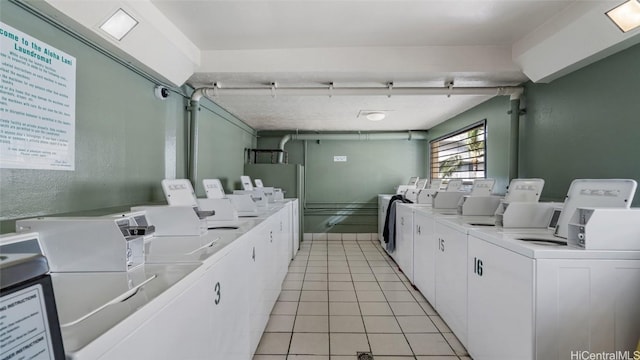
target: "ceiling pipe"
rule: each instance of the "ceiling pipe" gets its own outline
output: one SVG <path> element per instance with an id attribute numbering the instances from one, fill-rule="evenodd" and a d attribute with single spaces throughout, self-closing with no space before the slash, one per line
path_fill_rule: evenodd
<path id="1" fill-rule="evenodd" d="M 295 140 L 342 140 L 359 141 L 382 140 L 427 140 L 427 131 L 407 131 L 405 132 L 393 132 L 357 133 L 316 134 L 287 134 L 279 141 L 279 149 L 284 151 L 284 147 L 288 141 Z M 278 154 L 278 163 L 283 163 L 284 153 L 282 152 Z"/>
<path id="2" fill-rule="evenodd" d="M 520 87 L 506 86 L 508 87 L 337 87 L 330 85 L 326 87 L 258 87 L 236 88 L 221 88 L 217 86 L 211 87 L 201 88 L 206 95 L 211 97 L 220 96 L 323 96 L 331 97 L 336 96 L 405 96 L 428 95 L 470 95 L 509 96 L 512 98 L 519 98 L 522 94 L 524 89 Z M 207 92 L 211 89 L 211 93 Z"/>
<path id="3" fill-rule="evenodd" d="M 191 142 L 192 155 L 190 159 L 190 177 L 195 184 L 197 173 L 197 126 L 193 130 L 193 124 L 198 122 L 195 114 L 197 106 L 193 109 L 202 96 L 214 97 L 219 96 L 269 96 L 273 97 L 282 96 L 389 96 L 447 95 L 445 96 L 458 95 L 509 96 L 512 102 L 520 99 L 524 91 L 523 87 L 513 86 L 491 87 L 455 87 L 451 84 L 445 87 L 395 87 L 391 86 L 385 87 L 336 87 L 332 82 L 326 87 L 276 87 L 272 84 L 261 87 L 233 88 L 221 88 L 216 82 L 213 87 L 206 87 L 198 88 L 192 96 L 192 137 L 195 141 Z M 365 133 L 343 134 L 290 134 L 283 137 L 279 144 L 279 149 L 284 151 L 285 144 L 291 140 L 399 140 L 426 139 L 426 132 L 409 132 L 396 133 Z M 283 164 L 284 154 L 280 153 L 278 157 L 278 162 Z M 511 166 L 513 170 L 514 165 L 512 160 Z"/>
<path id="4" fill-rule="evenodd" d="M 521 113 L 520 106 L 520 98 L 510 99 L 510 111 L 507 113 L 510 114 L 510 126 L 509 149 L 509 181 L 510 181 L 519 177 L 519 153 L 520 117 Z"/>

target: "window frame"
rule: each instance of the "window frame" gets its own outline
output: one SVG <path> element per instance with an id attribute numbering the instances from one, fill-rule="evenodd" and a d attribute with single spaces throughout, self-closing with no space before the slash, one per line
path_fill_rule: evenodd
<path id="1" fill-rule="evenodd" d="M 449 180 L 454 178 L 452 177 L 434 177 L 434 167 L 433 144 L 449 138 L 457 136 L 474 129 L 475 128 L 481 128 L 483 131 L 483 138 L 482 140 L 484 144 L 483 155 L 484 160 L 483 163 L 483 168 L 482 172 L 484 173 L 483 177 L 467 178 L 462 178 L 466 184 L 470 180 L 483 178 L 487 178 L 487 166 L 488 162 L 487 155 L 487 119 L 483 119 L 483 120 L 476 122 L 459 129 L 438 137 L 429 141 L 429 178 L 433 180 L 436 179 L 443 180 L 445 183 Z M 437 173 L 441 174 L 439 165 L 438 164 Z"/>

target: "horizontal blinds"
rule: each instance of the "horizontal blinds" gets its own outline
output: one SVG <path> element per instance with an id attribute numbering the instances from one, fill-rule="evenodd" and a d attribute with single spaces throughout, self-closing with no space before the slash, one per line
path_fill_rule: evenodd
<path id="1" fill-rule="evenodd" d="M 462 179 L 486 178 L 485 153 L 486 144 L 485 127 L 485 122 L 480 124 L 460 131 L 430 142 L 431 158 L 430 174 L 432 179 L 449 179 L 453 178 Z"/>

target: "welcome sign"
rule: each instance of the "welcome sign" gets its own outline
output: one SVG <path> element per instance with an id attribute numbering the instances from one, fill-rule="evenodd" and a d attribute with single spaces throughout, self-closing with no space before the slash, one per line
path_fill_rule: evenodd
<path id="1" fill-rule="evenodd" d="M 63 170 L 75 170 L 75 122 L 76 62 L 75 58 L 12 27 L 0 22 L 0 168 Z"/>

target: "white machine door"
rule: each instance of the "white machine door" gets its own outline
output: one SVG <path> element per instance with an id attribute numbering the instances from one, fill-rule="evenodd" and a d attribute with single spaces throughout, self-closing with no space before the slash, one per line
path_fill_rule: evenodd
<path id="1" fill-rule="evenodd" d="M 436 260 L 436 286 L 435 290 L 436 298 L 435 306 L 442 319 L 446 322 L 460 340 L 462 344 L 466 346 L 467 322 L 467 234 L 456 230 L 441 223 L 436 220 L 435 225 L 435 232 L 437 241 Z"/>
<path id="2" fill-rule="evenodd" d="M 433 217 L 414 212 L 414 251 L 413 255 L 414 261 L 414 284 L 431 304 L 435 304 L 435 259 L 437 247 L 435 233 L 435 222 Z"/>
<path id="3" fill-rule="evenodd" d="M 511 359 L 534 360 L 533 340 L 534 336 L 534 260 L 489 243 L 477 238 L 470 236 L 468 242 L 468 350 L 475 360 Z"/>
<path id="4" fill-rule="evenodd" d="M 186 179 L 165 179 L 161 182 L 167 203 L 172 206 L 187 206 L 196 207 L 198 206 L 196 196 L 190 181 Z"/>
<path id="5" fill-rule="evenodd" d="M 205 190 L 207 198 L 220 199 L 225 197 L 224 189 L 220 180 L 218 179 L 203 179 L 203 186 Z"/>
<path id="6" fill-rule="evenodd" d="M 251 178 L 248 176 L 244 175 L 240 177 L 243 188 L 243 190 L 247 191 L 251 191 L 254 190 L 253 183 L 252 185 Z"/>

